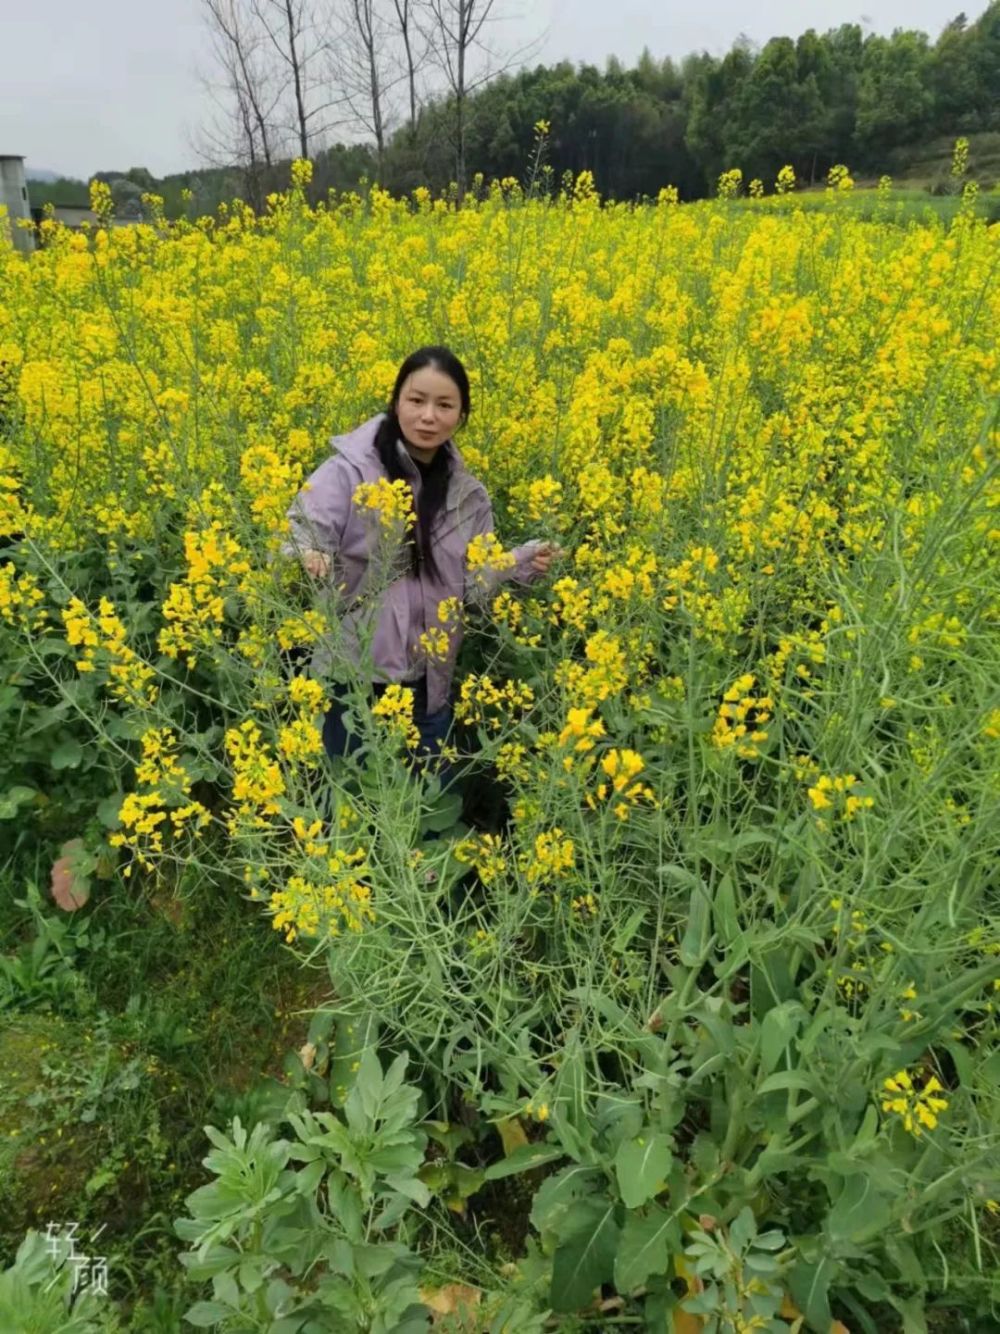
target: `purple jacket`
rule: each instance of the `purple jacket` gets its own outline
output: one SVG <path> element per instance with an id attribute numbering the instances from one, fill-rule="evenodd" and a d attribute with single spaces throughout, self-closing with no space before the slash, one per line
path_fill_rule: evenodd
<path id="1" fill-rule="evenodd" d="M 452 440 L 443 445 L 451 460 L 447 499 L 431 533 L 438 578 L 411 574 L 400 546 L 390 577 L 376 557 L 381 536 L 377 516 L 351 503 L 357 485 L 387 477 L 374 443 L 382 413 L 347 434 L 331 440 L 332 454 L 310 476 L 288 511 L 290 539 L 283 549 L 293 555 L 310 548 L 332 554 L 331 583 L 341 593 L 337 616 L 343 633 L 342 648 L 357 668 L 364 659 L 362 644 L 371 634 L 369 667 L 377 679 L 399 682 L 427 673 L 427 712 L 433 712 L 446 705 L 462 635 L 460 617 L 443 626 L 438 617 L 438 604 L 448 597 L 465 604 L 485 601 L 505 579 L 528 585 L 540 577 L 529 565 L 541 541 L 530 541 L 514 549 L 515 564 L 511 570 L 484 572 L 476 580 L 467 572 L 466 551 L 475 536 L 495 530 L 490 498 L 483 484 L 469 472 Z M 446 628 L 450 641 L 444 658 L 427 657 L 417 642 L 422 631 Z M 401 441 L 396 442 L 399 457 L 418 500 L 422 478 Z M 332 665 L 333 651 L 328 644 L 314 654 L 313 671 L 323 675 Z"/>

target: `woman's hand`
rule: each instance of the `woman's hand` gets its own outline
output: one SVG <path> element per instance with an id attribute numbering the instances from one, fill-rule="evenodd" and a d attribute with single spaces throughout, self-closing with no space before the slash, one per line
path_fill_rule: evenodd
<path id="1" fill-rule="evenodd" d="M 531 568 L 534 572 L 546 575 L 553 561 L 564 555 L 563 549 L 553 542 L 544 542 L 536 550 L 531 559 Z"/>
<path id="2" fill-rule="evenodd" d="M 328 553 L 310 549 L 302 551 L 301 560 L 304 570 L 313 578 L 319 580 L 326 579 L 329 575 L 331 567 L 331 557 Z"/>

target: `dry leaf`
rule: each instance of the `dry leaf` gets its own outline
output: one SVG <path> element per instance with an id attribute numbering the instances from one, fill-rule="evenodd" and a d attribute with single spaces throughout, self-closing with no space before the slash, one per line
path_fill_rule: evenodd
<path id="1" fill-rule="evenodd" d="M 299 1056 L 305 1070 L 308 1071 L 312 1069 L 315 1059 L 317 1049 L 315 1044 L 308 1042 L 299 1050 Z"/>
<path id="2" fill-rule="evenodd" d="M 842 1322 L 836 1319 L 832 1324 L 830 1330 L 830 1334 L 850 1334 L 849 1328 Z"/>
<path id="3" fill-rule="evenodd" d="M 672 1312 L 673 1318 L 673 1334 L 701 1334 L 704 1324 L 702 1317 L 682 1310 L 676 1306 Z"/>
<path id="4" fill-rule="evenodd" d="M 497 1129 L 502 1141 L 505 1156 L 509 1156 L 518 1148 L 528 1145 L 529 1141 L 521 1121 L 516 1117 L 510 1117 L 497 1122 Z"/>
<path id="5" fill-rule="evenodd" d="M 69 912 L 76 911 L 87 903 L 90 895 L 89 883 L 86 877 L 79 874 L 77 867 L 77 857 L 83 846 L 82 839 L 77 838 L 65 842 L 60 849 L 61 854 L 53 864 L 51 871 L 51 891 L 53 899 L 62 910 Z"/>
<path id="6" fill-rule="evenodd" d="M 461 1284 L 449 1284 L 437 1290 L 420 1289 L 420 1299 L 435 1315 L 431 1323 L 438 1324 L 437 1316 L 457 1316 L 462 1319 L 469 1318 L 474 1322 L 470 1329 L 474 1327 L 476 1318 L 475 1313 L 481 1301 L 481 1294 L 480 1290 Z"/>

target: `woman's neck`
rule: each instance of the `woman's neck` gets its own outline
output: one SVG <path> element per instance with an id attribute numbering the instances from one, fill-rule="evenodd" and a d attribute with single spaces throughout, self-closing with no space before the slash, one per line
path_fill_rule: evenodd
<path id="1" fill-rule="evenodd" d="M 436 446 L 430 449 L 425 449 L 414 445 L 404 439 L 403 442 L 404 447 L 411 458 L 420 463 L 426 465 L 433 462 L 439 450 L 443 446 Z"/>

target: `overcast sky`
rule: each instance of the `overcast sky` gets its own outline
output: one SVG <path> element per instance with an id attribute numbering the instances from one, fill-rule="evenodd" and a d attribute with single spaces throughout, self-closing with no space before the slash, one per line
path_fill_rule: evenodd
<path id="1" fill-rule="evenodd" d="M 23 154 L 31 165 L 85 177 L 97 170 L 147 166 L 156 176 L 201 165 L 194 145 L 209 106 L 197 70 L 206 68 L 207 53 L 199 0 L 0 0 L 0 153 Z M 765 6 L 748 6 L 740 0 L 708 0 L 671 6 L 668 0 L 497 0 L 508 13 L 521 13 L 501 30 L 508 45 L 540 38 L 536 61 L 550 63 L 562 58 L 602 65 L 609 53 L 631 63 L 646 44 L 655 55 L 681 56 L 702 48 L 721 55 L 741 32 L 760 44 L 772 35 L 797 35 L 811 26 L 821 30 L 851 21 L 885 34 L 899 26 L 920 28 L 934 36 L 962 8 L 962 0 L 773 0 Z M 985 3 L 972 3 L 964 9 L 971 21 L 983 11 Z"/>

